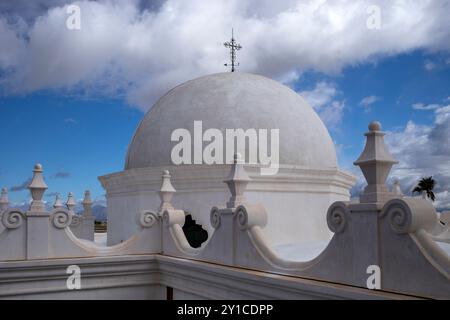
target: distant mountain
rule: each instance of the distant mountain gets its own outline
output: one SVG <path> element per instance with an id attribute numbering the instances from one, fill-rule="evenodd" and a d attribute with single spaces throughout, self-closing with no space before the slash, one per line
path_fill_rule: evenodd
<path id="1" fill-rule="evenodd" d="M 105 201 L 95 201 L 92 207 L 92 213 L 95 218 L 95 220 L 100 221 L 106 221 L 107 219 L 107 207 L 104 205 Z M 11 204 L 11 206 L 9 207 L 17 208 L 25 212 L 29 210 L 30 204 L 29 202 L 23 202 L 21 203 Z M 83 209 L 82 205 L 79 201 L 75 207 L 74 211 L 78 214 L 82 215 L 83 213 Z M 51 202 L 46 202 L 45 205 L 47 211 L 52 211 L 53 207 Z"/>
<path id="2" fill-rule="evenodd" d="M 94 204 L 92 207 L 92 213 L 95 218 L 96 221 L 107 221 L 107 207 L 103 205 L 99 204 Z M 81 211 L 77 211 L 77 214 L 83 215 L 83 210 L 79 210 Z"/>
<path id="3" fill-rule="evenodd" d="M 101 205 L 94 205 L 92 208 L 92 213 L 97 221 L 106 221 L 107 219 L 107 209 L 105 206 Z"/>

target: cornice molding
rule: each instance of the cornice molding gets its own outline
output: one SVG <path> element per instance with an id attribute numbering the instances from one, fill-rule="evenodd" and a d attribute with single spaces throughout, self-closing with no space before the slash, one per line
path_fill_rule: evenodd
<path id="1" fill-rule="evenodd" d="M 104 293 L 104 289 L 124 290 L 122 297 L 126 298 L 131 287 L 149 286 L 149 290 L 164 290 L 158 286 L 170 286 L 176 289 L 206 298 L 221 299 L 239 298 L 270 299 L 304 298 L 347 299 L 411 299 L 411 296 L 366 289 L 291 276 L 286 276 L 259 271 L 226 266 L 205 262 L 157 255 L 124 256 L 91 258 L 59 259 L 6 262 L 0 263 L 0 298 L 21 298 L 41 296 L 43 298 L 62 299 L 70 297 L 76 299 L 83 299 L 88 291 L 100 290 Z M 81 290 L 68 291 L 65 285 L 67 276 L 65 272 L 67 266 L 75 264 L 79 265 L 84 276 Z M 99 298 L 106 298 L 102 294 Z"/>
<path id="2" fill-rule="evenodd" d="M 229 165 L 197 165 L 193 166 L 181 166 L 146 168 L 131 169 L 99 177 L 101 184 L 108 192 L 108 196 L 114 196 L 127 194 L 136 195 L 156 192 L 160 189 L 162 171 L 168 169 L 171 173 L 173 183 L 179 193 L 222 191 L 228 190 L 223 182 L 229 172 Z M 246 169 L 252 181 L 248 184 L 248 191 L 288 192 L 321 193 L 331 193 L 348 195 L 348 191 L 356 181 L 355 177 L 336 168 L 328 169 L 313 169 L 291 166 L 281 166 L 277 175 L 271 176 L 260 176 L 259 167 L 247 165 Z"/>

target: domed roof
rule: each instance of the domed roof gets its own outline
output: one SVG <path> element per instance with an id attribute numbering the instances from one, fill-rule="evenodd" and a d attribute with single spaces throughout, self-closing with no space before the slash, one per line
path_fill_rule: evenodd
<path id="1" fill-rule="evenodd" d="M 125 169 L 174 165 L 171 159 L 172 149 L 179 141 L 171 141 L 172 132 L 180 127 L 189 130 L 194 142 L 194 121 L 202 121 L 203 132 L 210 128 L 220 129 L 225 138 L 225 129 L 268 129 L 268 140 L 270 140 L 270 129 L 279 129 L 279 165 L 290 165 L 321 169 L 337 167 L 335 148 L 327 129 L 316 113 L 301 96 L 289 88 L 275 81 L 259 75 L 237 72 L 208 75 L 188 81 L 172 89 L 156 102 L 142 120 L 129 146 Z M 203 148 L 209 143 L 203 143 Z"/>

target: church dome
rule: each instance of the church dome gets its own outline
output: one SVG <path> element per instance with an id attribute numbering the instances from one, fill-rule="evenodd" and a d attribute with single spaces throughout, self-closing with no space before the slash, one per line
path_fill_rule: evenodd
<path id="1" fill-rule="evenodd" d="M 171 159 L 172 148 L 178 143 L 171 141 L 172 131 L 181 128 L 189 130 L 194 142 L 194 121 L 202 121 L 203 132 L 211 127 L 221 130 L 225 138 L 225 129 L 269 129 L 279 129 L 279 166 L 288 165 L 321 169 L 336 168 L 337 164 L 335 148 L 327 129 L 316 113 L 301 96 L 289 88 L 275 81 L 259 75 L 237 72 L 208 75 L 188 81 L 172 89 L 157 101 L 144 117 L 136 131 L 128 150 L 125 169 L 168 166 L 174 165 Z"/>

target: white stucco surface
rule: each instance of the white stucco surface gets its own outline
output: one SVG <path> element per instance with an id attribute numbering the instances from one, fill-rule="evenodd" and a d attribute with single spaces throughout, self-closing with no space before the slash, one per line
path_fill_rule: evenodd
<path id="1" fill-rule="evenodd" d="M 308 261 L 313 259 L 317 257 L 328 245 L 329 241 L 308 241 L 304 242 L 278 245 L 273 247 L 274 251 L 278 254 L 280 258 L 293 261 Z"/>
<path id="2" fill-rule="evenodd" d="M 448 299 L 450 290 L 450 248 L 448 230 L 441 223 L 431 202 L 421 197 L 407 197 L 400 193 L 386 191 L 385 184 L 389 169 L 394 160 L 386 161 L 378 151 L 385 149 L 380 123 L 373 122 L 369 126 L 366 145 L 358 163 L 368 183 L 359 201 L 339 201 L 326 205 L 336 197 L 348 198 L 348 184 L 353 178 L 336 169 L 315 169 L 284 165 L 278 175 L 268 178 L 258 175 L 258 167 L 244 164 L 237 156 L 232 166 L 196 166 L 170 167 L 172 174 L 177 180 L 172 181 L 168 168 L 154 167 L 132 169 L 100 178 L 107 191 L 109 215 L 108 234 L 99 234 L 81 238 L 72 231 L 81 225 L 71 203 L 48 210 L 42 200 L 46 188 L 41 165 L 36 164 L 29 187 L 32 199 L 29 209 L 9 208 L 1 212 L 0 224 L 4 227 L 0 234 L 0 298 L 43 299 L 67 298 L 104 299 L 164 299 L 173 290 L 173 298 L 192 299 L 208 298 L 227 299 L 318 298 L 400 298 L 395 292 L 414 297 Z M 212 227 L 209 239 L 199 247 L 190 245 L 189 236 L 183 229 L 187 215 L 186 209 L 204 226 Z M 383 272 L 368 282 L 369 267 L 375 264 Z M 86 192 L 83 217 L 89 218 L 92 204 Z M 74 270 L 76 291 L 63 275 L 69 274 Z M 109 241 L 118 245 L 105 246 L 105 237 Z"/>
<path id="3" fill-rule="evenodd" d="M 95 233 L 94 236 L 94 242 L 99 245 L 104 246 L 106 246 L 107 242 L 107 233 Z"/>
<path id="4" fill-rule="evenodd" d="M 269 223 L 264 232 L 273 245 L 310 241 L 329 240 L 331 235 L 326 224 L 326 210 L 333 201 L 344 201 L 349 199 L 349 190 L 355 181 L 354 177 L 339 170 L 337 164 L 335 148 L 328 131 L 316 113 L 300 95 L 278 82 L 258 75 L 237 72 L 207 75 L 184 83 L 171 90 L 158 101 L 144 117 L 130 143 L 124 171 L 103 176 L 99 178 L 107 194 L 109 236 L 107 242 L 109 246 L 123 242 L 136 232 L 135 219 L 141 210 L 157 210 L 160 204 L 159 192 L 162 170 L 170 170 L 172 182 L 177 192 L 173 199 L 174 205 L 191 213 L 196 221 L 211 234 L 213 230 L 209 222 L 209 213 L 212 206 L 225 205 L 229 198 L 229 192 L 223 181 L 229 172 L 229 164 L 191 164 L 174 165 L 171 158 L 172 148 L 180 142 L 171 140 L 172 132 L 177 129 L 189 130 L 194 145 L 194 121 L 202 121 L 202 131 L 212 128 L 220 130 L 225 138 L 226 129 L 269 129 L 279 129 L 279 169 L 276 175 L 263 175 L 255 165 L 248 168 L 252 180 L 248 186 L 248 200 L 266 205 L 269 215 Z M 271 141 L 267 148 L 270 154 L 272 146 Z M 227 145 L 224 140 L 224 156 Z M 249 141 L 246 145 L 248 151 Z M 209 143 L 205 142 L 203 148 Z"/>
<path id="5" fill-rule="evenodd" d="M 450 243 L 440 242 L 436 242 L 440 248 L 444 250 L 446 254 L 450 256 Z"/>
<path id="6" fill-rule="evenodd" d="M 210 211 L 213 206 L 224 206 L 231 195 L 224 182 L 230 167 L 226 165 L 220 166 L 197 165 L 193 166 L 179 166 L 131 169 L 99 178 L 107 193 L 108 217 L 108 246 L 124 242 L 137 231 L 136 216 L 143 210 L 158 210 L 161 201 L 158 194 L 161 184 L 161 173 L 163 169 L 169 169 L 172 175 L 172 183 L 177 191 L 173 197 L 172 202 L 175 206 L 191 213 L 194 218 L 211 235 L 213 231 L 210 222 Z M 281 168 L 276 176 L 261 177 L 257 168 L 247 167 L 252 180 L 248 185 L 246 195 L 249 201 L 263 204 L 268 212 L 268 225 L 263 231 L 273 245 L 323 240 L 328 241 L 331 235 L 326 223 L 326 213 L 329 206 L 335 201 L 344 201 L 349 199 L 349 190 L 354 181 L 353 177 L 340 171 L 336 168 L 329 170 L 310 170 L 303 168 Z"/>

